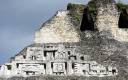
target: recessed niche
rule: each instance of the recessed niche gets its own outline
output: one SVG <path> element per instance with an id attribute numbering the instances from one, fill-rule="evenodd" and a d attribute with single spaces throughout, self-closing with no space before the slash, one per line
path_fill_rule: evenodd
<path id="1" fill-rule="evenodd" d="M 121 12 L 119 19 L 119 20 L 118 24 L 119 28 L 128 28 L 128 13 L 126 9 L 123 9 Z"/>
<path id="2" fill-rule="evenodd" d="M 95 30 L 94 27 L 94 22 L 92 16 L 90 14 L 88 9 L 86 8 L 85 7 L 82 20 L 80 30 L 83 31 L 87 30 L 94 31 Z"/>

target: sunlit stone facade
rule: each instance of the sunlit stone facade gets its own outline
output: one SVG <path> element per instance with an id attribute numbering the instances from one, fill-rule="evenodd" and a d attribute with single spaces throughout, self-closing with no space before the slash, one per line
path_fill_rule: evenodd
<path id="1" fill-rule="evenodd" d="M 105 42 L 101 46 L 100 40 L 101 42 L 102 37 L 99 38 L 99 35 L 91 38 L 92 35 L 88 35 L 89 32 L 85 32 L 85 36 L 86 34 L 87 36 L 84 42 L 84 48 L 81 43 L 81 36 L 76 28 L 76 27 L 71 21 L 72 18 L 68 15 L 69 11 L 59 11 L 50 21 L 45 23 L 35 34 L 34 44 L 31 45 L 22 50 L 21 52 L 10 59 L 10 62 L 6 63 L 0 67 L 0 77 L 6 77 L 21 76 L 25 77 L 32 76 L 46 75 L 55 76 L 70 76 L 74 75 L 79 76 L 88 76 L 86 77 L 95 76 L 99 77 L 110 76 L 115 76 L 118 74 L 118 70 L 115 66 L 107 64 L 106 65 L 100 64 L 95 60 L 91 60 L 92 58 L 91 54 L 98 54 L 98 52 L 104 55 L 112 55 L 112 53 L 118 51 L 114 45 L 114 49 L 113 50 L 113 45 L 106 45 Z M 111 32 L 116 29 L 118 20 L 118 13 L 113 3 L 110 5 L 106 5 L 106 7 L 103 6 L 99 7 L 97 17 L 96 26 L 99 30 L 96 32 L 100 32 L 100 37 L 101 36 L 106 36 L 110 39 L 115 39 L 115 34 L 117 33 L 113 33 L 114 35 Z M 81 52 L 80 48 L 82 47 L 85 51 Z M 111 33 L 110 37 L 107 33 Z M 102 48 L 101 53 L 99 48 Z M 77 43 L 81 44 L 81 45 L 77 45 Z M 103 0 L 106 1 L 108 0 Z M 63 44 L 66 43 L 68 44 Z"/>
<path id="2" fill-rule="evenodd" d="M 72 45 L 56 44 L 58 45 L 52 44 L 46 44 L 42 45 L 34 47 L 27 47 L 26 50 L 25 54 L 16 55 L 11 61 L 10 63 L 7 63 L 1 66 L 0 72 L 0 76 L 9 76 L 7 77 L 16 76 L 21 76 L 28 77 L 26 76 L 44 75 L 62 76 L 69 75 L 86 76 L 97 76 L 101 77 L 106 76 L 112 76 L 117 75 L 118 71 L 116 68 L 117 67 L 107 66 L 103 66 L 99 64 L 95 61 L 90 61 L 90 56 L 88 55 L 84 55 L 80 53 L 75 53 L 78 51 L 76 51 L 78 46 Z"/>

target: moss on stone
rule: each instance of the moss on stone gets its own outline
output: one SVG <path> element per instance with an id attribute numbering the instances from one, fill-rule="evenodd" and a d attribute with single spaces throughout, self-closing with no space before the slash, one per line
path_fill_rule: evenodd
<path id="1" fill-rule="evenodd" d="M 67 10 L 78 12 L 83 13 L 83 11 L 85 7 L 85 5 L 81 4 L 77 4 L 69 3 L 67 6 Z"/>
<path id="2" fill-rule="evenodd" d="M 94 20 L 95 18 L 97 13 L 95 1 L 93 0 L 91 0 L 88 4 L 88 9 L 89 13 L 93 18 Z"/>
<path id="3" fill-rule="evenodd" d="M 76 4 L 70 3 L 67 5 L 67 10 L 71 11 L 70 12 L 68 15 L 72 17 L 75 22 L 77 22 L 77 24 L 80 24 L 82 17 L 82 15 L 84 11 L 85 5 L 80 4 Z"/>
<path id="4" fill-rule="evenodd" d="M 72 13 L 71 15 L 76 21 L 80 22 L 82 17 L 79 13 Z"/>
<path id="5" fill-rule="evenodd" d="M 85 13 L 87 13 L 92 17 L 93 21 L 94 22 L 95 22 L 97 13 L 97 8 L 95 0 L 90 0 L 88 4 L 87 5 L 79 4 L 75 4 L 69 3 L 67 7 L 67 11 L 68 10 L 72 12 L 69 14 L 74 20 L 78 22 L 78 24 L 80 24 L 82 19 L 82 14 L 86 12 L 84 10 L 86 9 L 87 12 Z M 119 12 L 121 12 L 121 14 L 126 22 L 127 20 L 128 22 L 128 4 L 125 4 L 121 2 L 117 2 L 116 4 Z"/>

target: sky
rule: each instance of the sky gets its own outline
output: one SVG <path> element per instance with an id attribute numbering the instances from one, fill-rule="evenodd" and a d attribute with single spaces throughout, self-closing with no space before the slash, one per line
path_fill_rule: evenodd
<path id="1" fill-rule="evenodd" d="M 3 64 L 9 60 L 9 58 L 13 56 L 19 52 L 25 47 L 28 45 L 32 44 L 34 39 L 34 34 L 36 30 L 40 28 L 41 24 L 43 23 L 53 16 L 56 12 L 56 11 L 61 10 L 66 10 L 66 7 L 69 2 L 76 3 L 80 3 L 85 4 L 90 0 L 0 0 L 0 64 Z M 128 3 L 128 0 L 123 0 L 124 3 Z"/>

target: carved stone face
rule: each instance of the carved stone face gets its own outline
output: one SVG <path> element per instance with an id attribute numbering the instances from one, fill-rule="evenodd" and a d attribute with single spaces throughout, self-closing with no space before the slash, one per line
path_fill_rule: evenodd
<path id="1" fill-rule="evenodd" d="M 55 73 L 59 72 L 57 73 L 61 72 L 65 72 L 65 63 L 53 63 L 53 72 L 57 72 Z"/>
<path id="2" fill-rule="evenodd" d="M 41 47 L 28 47 L 27 52 L 27 59 L 32 60 L 39 60 L 43 59 L 43 51 Z"/>

